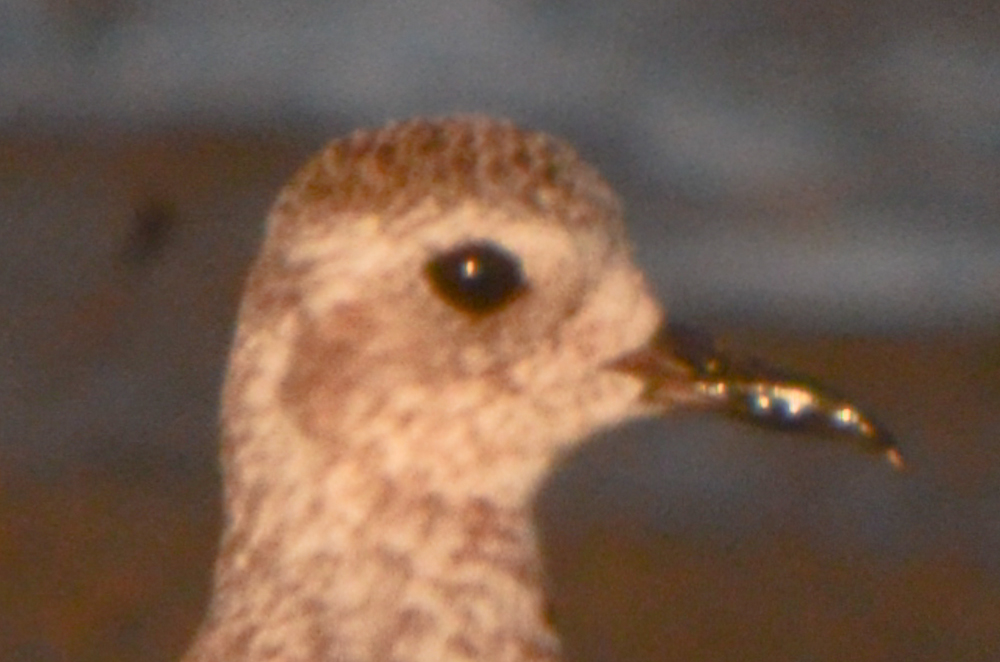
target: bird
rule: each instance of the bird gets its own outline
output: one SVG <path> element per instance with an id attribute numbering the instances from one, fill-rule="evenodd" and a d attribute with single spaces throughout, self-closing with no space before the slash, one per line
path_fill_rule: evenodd
<path id="1" fill-rule="evenodd" d="M 764 423 L 797 423 L 799 412 L 761 413 L 746 405 L 748 398 L 780 399 L 784 390 L 751 388 L 758 373 L 765 384 L 784 384 L 761 370 L 731 369 L 719 353 L 669 325 L 664 307 L 632 257 L 620 200 L 605 179 L 562 140 L 483 115 L 407 120 L 352 133 L 329 144 L 295 174 L 272 205 L 262 247 L 248 275 L 222 393 L 221 420 L 224 526 L 207 614 L 182 662 L 317 662 L 553 662 L 560 659 L 560 642 L 547 612 L 531 510 L 538 484 L 566 452 L 600 431 L 684 407 L 710 407 Z M 885 452 L 893 445 L 853 407 L 853 431 Z"/>

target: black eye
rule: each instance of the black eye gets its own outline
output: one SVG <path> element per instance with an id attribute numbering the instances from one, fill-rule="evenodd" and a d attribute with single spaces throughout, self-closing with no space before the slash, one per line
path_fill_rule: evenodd
<path id="1" fill-rule="evenodd" d="M 477 314 L 489 313 L 502 308 L 526 288 L 524 277 L 519 258 L 492 242 L 476 242 L 459 246 L 440 255 L 429 262 L 426 268 L 427 275 L 436 291 L 452 305 L 461 310 Z"/>

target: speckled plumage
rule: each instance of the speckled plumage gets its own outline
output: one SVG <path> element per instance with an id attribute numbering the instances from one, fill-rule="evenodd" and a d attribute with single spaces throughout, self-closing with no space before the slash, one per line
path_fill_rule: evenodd
<path id="1" fill-rule="evenodd" d="M 248 280 L 224 392 L 222 412 L 226 523 L 209 614 L 184 662 L 248 661 L 439 662 L 463 660 L 492 662 L 558 659 L 558 641 L 544 621 L 540 579 L 529 515 L 533 490 L 560 452 L 598 429 L 653 412 L 639 379 L 609 367 L 615 359 L 646 344 L 662 321 L 662 312 L 629 256 L 618 201 L 606 183 L 563 142 L 484 117 L 408 121 L 335 141 L 304 167 L 282 192 L 270 216 L 267 238 Z M 520 258 L 528 284 L 526 292 L 494 315 L 472 316 L 447 304 L 428 283 L 423 268 L 435 253 L 471 239 L 496 242 Z"/>

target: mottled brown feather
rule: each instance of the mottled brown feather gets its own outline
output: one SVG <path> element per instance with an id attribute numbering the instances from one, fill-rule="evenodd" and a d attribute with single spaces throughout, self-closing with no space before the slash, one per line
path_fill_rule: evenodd
<path id="1" fill-rule="evenodd" d="M 284 189 L 272 210 L 265 243 L 248 279 L 224 390 L 222 416 L 226 522 L 209 613 L 185 662 L 443 662 L 557 660 L 558 644 L 544 619 L 539 566 L 529 514 L 534 487 L 562 450 L 599 428 L 650 412 L 638 380 L 607 368 L 609 360 L 648 341 L 663 315 L 629 257 L 619 205 L 609 186 L 563 142 L 498 120 L 468 116 L 403 122 L 334 141 L 304 167 Z M 426 282 L 425 267 L 436 251 L 473 237 L 501 243 L 517 252 L 533 282 L 500 312 L 473 319 L 452 307 Z"/>
<path id="2" fill-rule="evenodd" d="M 439 119 L 413 119 L 376 130 L 361 130 L 333 143 L 313 158 L 288 185 L 278 203 L 280 210 L 304 222 L 325 222 L 334 215 L 350 216 L 376 214 L 386 222 L 404 217 L 413 206 L 432 199 L 443 211 L 470 199 L 495 208 L 513 207 L 571 226 L 619 225 L 613 231 L 624 237 L 620 221 L 620 206 L 616 195 L 594 168 L 583 162 L 571 146 L 546 134 L 524 130 L 509 122 L 480 116 L 459 116 Z"/>

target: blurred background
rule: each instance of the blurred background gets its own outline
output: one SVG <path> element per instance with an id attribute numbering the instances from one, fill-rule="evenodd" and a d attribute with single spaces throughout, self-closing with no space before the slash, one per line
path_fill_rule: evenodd
<path id="1" fill-rule="evenodd" d="M 1000 5 L 994 0 L 666 1 L 572 2 L 445 0 L 412 3 L 369 1 L 0 0 L 0 660 L 174 660 L 199 619 L 220 518 L 214 420 L 217 394 L 241 283 L 276 189 L 308 155 L 334 135 L 412 115 L 482 111 L 563 136 L 599 167 L 624 197 L 637 253 L 675 317 L 714 329 L 726 346 L 817 377 L 862 402 L 896 433 L 914 469 L 899 477 L 879 461 L 832 444 L 754 431 L 730 422 L 685 418 L 595 441 L 556 474 L 551 568 L 564 597 L 569 648 L 581 659 L 1000 660 L 1000 245 Z"/>

